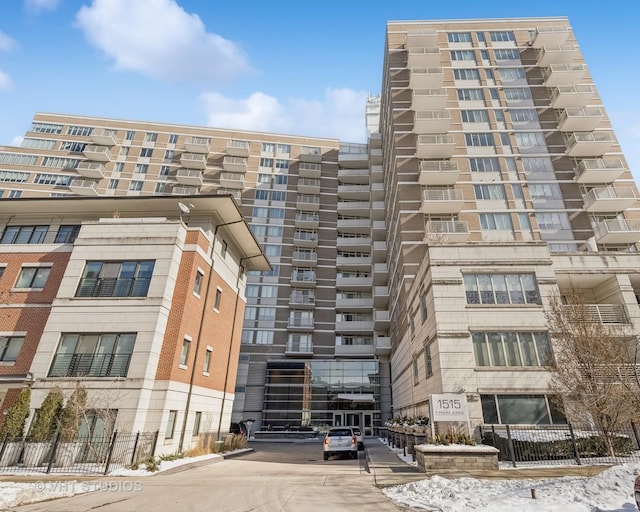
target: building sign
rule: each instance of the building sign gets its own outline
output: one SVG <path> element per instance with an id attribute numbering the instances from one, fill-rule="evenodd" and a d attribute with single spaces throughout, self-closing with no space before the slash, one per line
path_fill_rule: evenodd
<path id="1" fill-rule="evenodd" d="M 431 422 L 442 421 L 456 422 L 461 421 L 468 421 L 468 414 L 466 394 L 462 393 L 458 394 L 449 393 L 447 394 L 436 394 L 430 395 L 430 402 Z"/>

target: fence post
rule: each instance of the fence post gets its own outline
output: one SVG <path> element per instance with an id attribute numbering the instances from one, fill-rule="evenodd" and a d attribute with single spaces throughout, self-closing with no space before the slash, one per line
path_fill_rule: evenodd
<path id="1" fill-rule="evenodd" d="M 7 433 L 4 438 L 2 445 L 2 446 L 0 449 L 0 460 L 1 460 L 3 456 L 6 449 L 7 441 L 8 443 L 9 434 Z"/>
<path id="2" fill-rule="evenodd" d="M 112 436 L 106 463 L 105 468 L 104 475 L 107 475 L 111 461 L 112 456 L 117 436 L 117 430 L 113 432 L 113 436 Z"/>
<path id="3" fill-rule="evenodd" d="M 136 461 L 136 453 L 138 445 L 140 435 L 140 431 L 138 431 L 135 438 L 134 444 L 131 461 L 130 464 L 133 465 Z"/>
<path id="4" fill-rule="evenodd" d="M 56 454 L 59 440 L 61 434 L 60 431 L 58 431 L 54 440 L 52 449 L 51 450 L 49 461 L 47 467 L 46 473 L 49 474 L 50 472 L 55 459 Z"/>
<path id="5" fill-rule="evenodd" d="M 514 448 L 510 430 L 509 424 L 506 424 L 506 429 L 508 440 L 509 449 L 510 455 L 512 461 L 512 465 L 515 469 L 516 465 L 516 461 Z"/>
<path id="6" fill-rule="evenodd" d="M 152 458 L 153 456 L 154 458 L 157 445 L 157 442 L 159 434 L 159 430 L 156 430 L 153 442 L 152 449 L 150 455 Z"/>
<path id="7" fill-rule="evenodd" d="M 636 448 L 640 450 L 640 435 L 639 435 L 637 426 L 634 421 L 631 421 L 631 425 L 634 436 L 636 443 Z M 1 452 L 0 454 L 0 459 L 1 457 Z"/>
<path id="8" fill-rule="evenodd" d="M 572 425 L 571 423 L 568 423 L 571 439 L 577 465 L 581 465 L 581 462 L 576 440 Z"/>

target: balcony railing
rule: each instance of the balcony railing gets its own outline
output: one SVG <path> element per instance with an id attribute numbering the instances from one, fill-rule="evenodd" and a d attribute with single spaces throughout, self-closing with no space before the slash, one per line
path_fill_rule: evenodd
<path id="1" fill-rule="evenodd" d="M 83 353 L 75 353 L 73 354 L 55 354 L 49 373 L 48 377 L 126 377 L 132 354 L 128 353 L 122 354 L 106 353 L 108 354 Z"/>
<path id="2" fill-rule="evenodd" d="M 149 286 L 151 278 L 85 278 L 81 279 L 75 297 L 143 297 L 147 296 Z"/>
<path id="3" fill-rule="evenodd" d="M 599 158 L 593 159 L 584 159 L 579 162 L 575 171 L 575 180 L 579 183 L 611 183 L 621 176 L 626 171 L 625 167 L 620 159 L 606 160 Z"/>
<path id="4" fill-rule="evenodd" d="M 563 305 L 563 309 L 569 313 L 573 317 L 581 317 L 585 321 L 589 320 L 594 323 L 611 324 L 628 324 L 628 319 L 622 304 L 596 304 L 570 305 Z"/>

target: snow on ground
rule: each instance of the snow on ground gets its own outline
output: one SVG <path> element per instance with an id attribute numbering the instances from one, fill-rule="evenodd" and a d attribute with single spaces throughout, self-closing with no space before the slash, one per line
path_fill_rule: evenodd
<path id="1" fill-rule="evenodd" d="M 398 504 L 424 511 L 451 512 L 631 512 L 637 511 L 633 495 L 633 484 L 636 474 L 640 473 L 640 461 L 614 466 L 593 477 L 568 477 L 539 480 L 528 479 L 524 480 L 490 480 L 470 478 L 459 478 L 451 479 L 435 476 L 412 483 L 394 486 L 383 489 L 385 495 Z M 415 465 L 410 456 L 402 455 L 402 450 L 391 448 L 405 462 Z M 535 499 L 532 498 L 532 489 L 535 489 Z"/>

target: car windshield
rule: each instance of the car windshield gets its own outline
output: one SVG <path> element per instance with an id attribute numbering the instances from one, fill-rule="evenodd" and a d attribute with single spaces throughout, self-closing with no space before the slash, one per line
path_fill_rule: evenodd
<path id="1" fill-rule="evenodd" d="M 345 436 L 352 436 L 352 433 L 350 429 L 338 429 L 336 430 L 331 430 L 328 432 L 328 436 L 332 437 Z"/>

